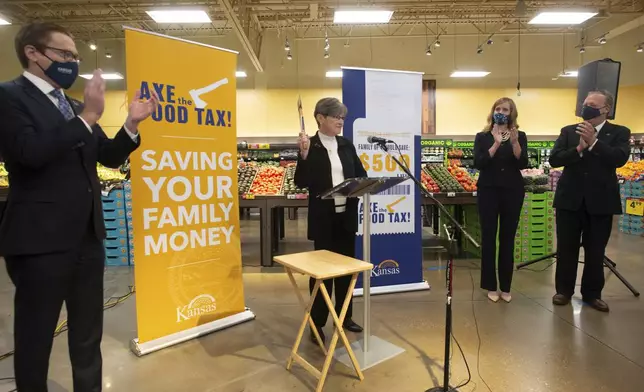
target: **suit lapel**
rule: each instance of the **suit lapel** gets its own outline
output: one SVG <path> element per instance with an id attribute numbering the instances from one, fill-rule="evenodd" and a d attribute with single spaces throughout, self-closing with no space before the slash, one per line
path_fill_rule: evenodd
<path id="1" fill-rule="evenodd" d="M 55 116 L 57 119 L 64 120 L 64 118 L 62 114 L 54 104 L 47 96 L 25 77 L 21 75 L 16 81 L 17 84 L 22 86 L 27 96 L 28 96 L 34 101 L 38 103 L 40 107 L 44 109 L 48 115 Z"/>
<path id="2" fill-rule="evenodd" d="M 614 127 L 611 123 L 607 122 L 606 122 L 598 134 L 598 139 L 607 144 L 609 144 L 613 140 L 615 136 Z"/>

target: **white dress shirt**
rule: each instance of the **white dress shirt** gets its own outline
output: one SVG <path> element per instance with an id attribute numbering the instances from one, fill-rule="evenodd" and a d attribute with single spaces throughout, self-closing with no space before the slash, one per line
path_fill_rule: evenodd
<path id="1" fill-rule="evenodd" d="M 55 89 L 52 85 L 43 79 L 25 70 L 22 75 L 26 78 L 45 94 L 54 105 L 59 108 L 60 103 L 56 97 L 51 94 Z M 138 141 L 138 134 L 133 133 L 124 125 L 125 130 L 135 143 Z M 83 122 L 86 126 L 90 133 L 94 132 L 89 125 L 82 117 L 78 116 Z"/>
<path id="2" fill-rule="evenodd" d="M 338 144 L 335 136 L 327 136 L 318 131 L 318 134 L 322 144 L 327 150 L 331 167 L 332 185 L 335 186 L 345 180 L 342 165 L 338 152 Z M 346 211 L 346 198 L 341 197 L 334 198 L 336 213 L 340 213 Z"/>

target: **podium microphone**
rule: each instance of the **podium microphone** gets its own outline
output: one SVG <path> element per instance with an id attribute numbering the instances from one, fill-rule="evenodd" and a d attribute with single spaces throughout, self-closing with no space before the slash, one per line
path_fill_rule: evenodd
<path id="1" fill-rule="evenodd" d="M 375 136 L 370 136 L 367 138 L 367 142 L 370 143 L 384 144 L 389 143 L 394 143 L 394 141 L 379 137 Z"/>

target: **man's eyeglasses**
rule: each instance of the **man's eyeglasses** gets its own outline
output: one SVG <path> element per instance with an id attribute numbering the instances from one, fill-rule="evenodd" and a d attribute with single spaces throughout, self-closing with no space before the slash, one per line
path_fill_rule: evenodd
<path id="1" fill-rule="evenodd" d="M 80 62 L 81 59 L 79 55 L 70 51 L 58 48 L 47 46 L 43 47 L 52 51 L 53 51 L 63 58 L 67 61 L 73 61 Z"/>

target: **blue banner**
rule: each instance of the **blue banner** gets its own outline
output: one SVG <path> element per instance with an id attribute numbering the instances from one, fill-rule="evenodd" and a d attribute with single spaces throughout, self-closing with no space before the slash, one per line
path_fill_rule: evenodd
<path id="1" fill-rule="evenodd" d="M 375 145 L 367 142 L 369 136 L 381 137 L 397 142 L 388 144 L 391 154 L 408 164 L 415 176 L 420 177 L 421 164 L 420 149 L 422 118 L 422 73 L 348 68 L 343 68 L 343 102 L 349 109 L 344 125 L 343 135 L 354 143 L 358 155 L 370 177 L 381 177 L 404 176 L 403 172 L 390 157 Z M 371 276 L 372 288 L 423 283 L 422 249 L 421 194 L 412 181 L 408 180 L 390 189 L 372 197 L 366 216 L 371 218 L 371 261 L 374 266 Z M 361 201 L 359 213 L 359 226 L 356 247 L 356 257 L 363 259 L 362 242 L 363 205 Z"/>

